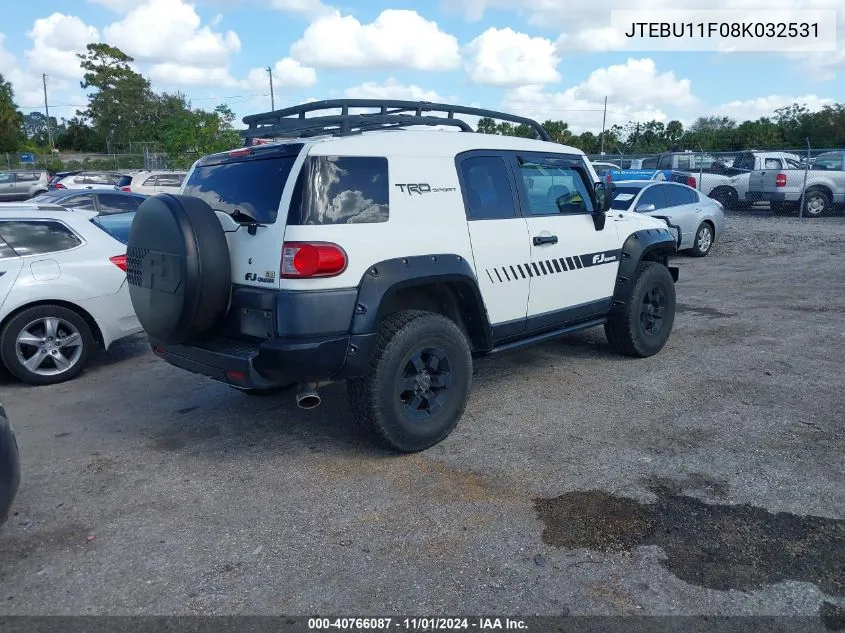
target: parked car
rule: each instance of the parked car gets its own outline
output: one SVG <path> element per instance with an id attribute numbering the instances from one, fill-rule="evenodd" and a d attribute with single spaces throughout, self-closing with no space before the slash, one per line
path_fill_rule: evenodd
<path id="1" fill-rule="evenodd" d="M 800 167 L 799 157 L 795 154 L 783 152 L 766 152 L 753 150 L 741 153 L 734 158 L 730 166 L 732 174 L 728 174 L 726 169 L 720 169 L 718 161 L 711 166 L 711 174 L 727 176 L 727 180 L 717 184 L 710 179 L 710 183 L 715 185 L 706 195 L 718 201 L 726 208 L 741 208 L 753 203 L 748 198 L 750 183 L 751 172 L 755 170 L 768 169 L 788 169 Z M 727 157 L 719 157 L 726 161 Z M 720 170 L 727 173 L 719 174 Z"/>
<path id="2" fill-rule="evenodd" d="M 591 161 L 593 167 L 601 177 L 609 171 L 617 171 L 621 169 L 620 165 L 613 162 L 605 161 Z"/>
<path id="3" fill-rule="evenodd" d="M 682 184 L 663 181 L 658 182 L 657 181 L 626 181 L 614 186 L 611 210 L 630 211 L 665 219 L 678 238 L 678 250 L 686 252 L 693 256 L 702 257 L 707 255 L 717 240 L 721 238 L 725 224 L 723 208 L 720 203 L 702 194 L 693 188 Z"/>
<path id="4" fill-rule="evenodd" d="M 582 150 L 553 142 L 538 121 L 481 109 L 414 101 L 343 99 L 311 103 L 246 118 L 245 147 L 204 157 L 195 163 L 179 195 L 149 197 L 136 214 L 128 241 L 130 297 L 155 353 L 173 365 L 253 393 L 299 383 L 298 406 L 310 409 L 320 404 L 319 383 L 345 379 L 353 416 L 386 445 L 403 452 L 421 451 L 443 440 L 457 426 L 469 397 L 474 358 L 602 325 L 612 348 L 622 354 L 643 358 L 658 353 L 669 339 L 674 318 L 677 269 L 667 263 L 678 247 L 666 221 L 627 211 L 608 212 L 611 199 Z M 431 112 L 485 116 L 529 126 L 537 139 L 473 133 L 468 123 L 423 114 Z M 452 132 L 400 127 L 435 126 L 460 123 L 466 131 Z M 349 108 L 379 108 L 379 117 L 347 115 Z M 256 146 L 251 140 L 279 134 L 288 139 Z M 307 118 L 306 113 L 343 111 L 342 115 Z"/>
<path id="5" fill-rule="evenodd" d="M 39 171 L 8 170 L 0 172 L 0 201 L 15 201 L 26 200 L 48 190 L 51 177 L 50 171 Z"/>
<path id="6" fill-rule="evenodd" d="M 61 181 L 69 176 L 77 175 L 81 172 L 77 170 L 78 171 L 68 171 L 58 172 L 50 179 L 48 189 L 50 190 L 54 190 L 58 188 L 65 188 L 57 186 Z"/>
<path id="7" fill-rule="evenodd" d="M 126 278 L 126 246 L 118 232 L 108 230 L 110 226 L 120 222 L 120 214 L 99 215 L 96 211 L 70 210 L 61 206 L 20 203 L 0 207 L 0 359 L 10 372 L 22 381 L 36 385 L 52 384 L 73 378 L 84 368 L 96 345 L 107 349 L 114 341 L 141 331 L 131 305 Z M 124 221 L 134 212 L 125 212 Z"/>
<path id="8" fill-rule="evenodd" d="M 147 196 L 108 189 L 94 189 L 85 191 L 73 190 L 55 190 L 40 195 L 30 200 L 30 202 L 40 204 L 59 205 L 64 207 L 96 211 L 101 214 L 135 211 Z"/>
<path id="9" fill-rule="evenodd" d="M 753 201 L 769 201 L 774 211 L 785 211 L 794 213 L 799 211 L 803 193 L 803 216 L 815 218 L 830 214 L 839 206 L 845 204 L 845 151 L 823 153 L 817 156 L 811 168 L 807 170 L 805 165 L 791 166 L 785 169 L 765 169 L 752 172 L 750 178 L 748 198 Z"/>
<path id="10" fill-rule="evenodd" d="M 54 188 L 59 189 L 88 189 L 109 187 L 113 187 L 117 186 L 121 179 L 122 173 L 95 171 L 82 171 L 64 178 L 54 184 Z"/>
<path id="11" fill-rule="evenodd" d="M 157 171 L 143 171 L 132 175 L 127 185 L 122 183 L 119 187 L 120 191 L 141 193 L 148 195 L 153 195 L 159 193 L 178 193 L 187 172 Z"/>
<path id="12" fill-rule="evenodd" d="M 20 482 L 20 467 L 18 446 L 15 434 L 4 408 L 0 403 L 0 526 L 4 523 L 8 516 Z"/>

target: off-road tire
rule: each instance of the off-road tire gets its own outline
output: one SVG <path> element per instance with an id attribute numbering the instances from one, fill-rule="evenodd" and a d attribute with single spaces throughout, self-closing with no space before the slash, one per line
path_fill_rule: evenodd
<path id="1" fill-rule="evenodd" d="M 55 384 L 75 378 L 86 366 L 95 341 L 90 327 L 86 320 L 76 312 L 63 306 L 44 304 L 25 309 L 8 321 L 0 334 L 0 356 L 5 367 L 19 380 L 32 385 L 46 385 Z M 82 350 L 72 367 L 61 373 L 49 375 L 36 373 L 23 366 L 17 356 L 16 348 L 18 336 L 27 325 L 37 320 L 53 318 L 65 321 L 75 328 L 79 334 Z"/>
<path id="2" fill-rule="evenodd" d="M 471 388 L 472 372 L 472 358 L 469 344 L 465 335 L 453 321 L 439 314 L 416 310 L 407 310 L 388 315 L 382 321 L 370 366 L 364 376 L 347 380 L 348 399 L 355 420 L 371 433 L 377 441 L 399 452 L 415 452 L 427 449 L 443 440 L 454 430 L 464 412 Z M 429 415 L 409 408 L 402 398 L 413 400 L 402 390 L 403 378 L 411 364 L 411 359 L 418 355 L 433 354 L 432 350 L 438 350 L 445 355 L 446 363 L 441 360 L 437 363 L 441 368 L 449 366 L 449 388 L 440 392 L 448 394 L 438 410 L 422 421 L 412 419 L 411 415 Z"/>
<path id="3" fill-rule="evenodd" d="M 655 354 L 661 350 L 668 340 L 674 321 L 676 302 L 675 286 L 669 270 L 663 265 L 656 262 L 642 262 L 638 267 L 630 299 L 624 305 L 614 307 L 605 326 L 605 333 L 612 348 L 624 355 L 636 357 L 647 357 Z M 646 302 L 646 297 L 655 288 L 659 289 L 664 298 L 664 316 L 659 329 L 653 334 L 647 333 L 642 313 Z"/>

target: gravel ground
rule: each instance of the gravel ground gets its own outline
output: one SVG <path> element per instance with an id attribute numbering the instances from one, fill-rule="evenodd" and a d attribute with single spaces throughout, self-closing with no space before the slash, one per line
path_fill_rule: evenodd
<path id="1" fill-rule="evenodd" d="M 14 514 L 0 533 L 0 614 L 430 614 L 469 613 L 562 614 L 814 614 L 845 605 L 845 473 L 843 467 L 843 349 L 845 345 L 845 217 L 811 221 L 749 213 L 729 216 L 728 232 L 707 259 L 680 258 L 679 308 L 671 343 L 653 359 L 633 360 L 612 355 L 600 329 L 476 362 L 473 394 L 466 415 L 452 437 L 421 455 L 396 456 L 374 448 L 349 418 L 342 385 L 327 386 L 321 408 L 299 412 L 291 394 L 258 399 L 171 367 L 148 353 L 143 336 L 121 342 L 74 382 L 35 390 L 5 380 L 0 395 L 18 431 L 25 473 Z"/>

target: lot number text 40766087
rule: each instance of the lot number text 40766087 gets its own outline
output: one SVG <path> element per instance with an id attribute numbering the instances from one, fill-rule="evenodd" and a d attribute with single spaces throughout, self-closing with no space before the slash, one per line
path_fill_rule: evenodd
<path id="1" fill-rule="evenodd" d="M 459 630 L 527 630 L 527 624 L 521 619 L 486 617 L 474 618 L 417 617 L 411 618 L 308 618 L 308 628 L 312 630 L 347 630 L 351 631 L 372 630 L 386 630 L 395 629 L 419 632 L 426 631 Z"/>

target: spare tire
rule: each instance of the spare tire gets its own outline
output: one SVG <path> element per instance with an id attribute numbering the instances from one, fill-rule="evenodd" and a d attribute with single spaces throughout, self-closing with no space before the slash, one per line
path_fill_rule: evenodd
<path id="1" fill-rule="evenodd" d="M 140 324 L 152 339 L 165 344 L 184 344 L 201 338 L 213 330 L 226 314 L 231 292 L 231 272 L 229 252 L 225 234 L 215 213 L 207 203 L 196 197 L 167 194 L 159 194 L 145 200 L 139 207 L 129 232 L 127 248 L 127 276 L 131 301 Z"/>

